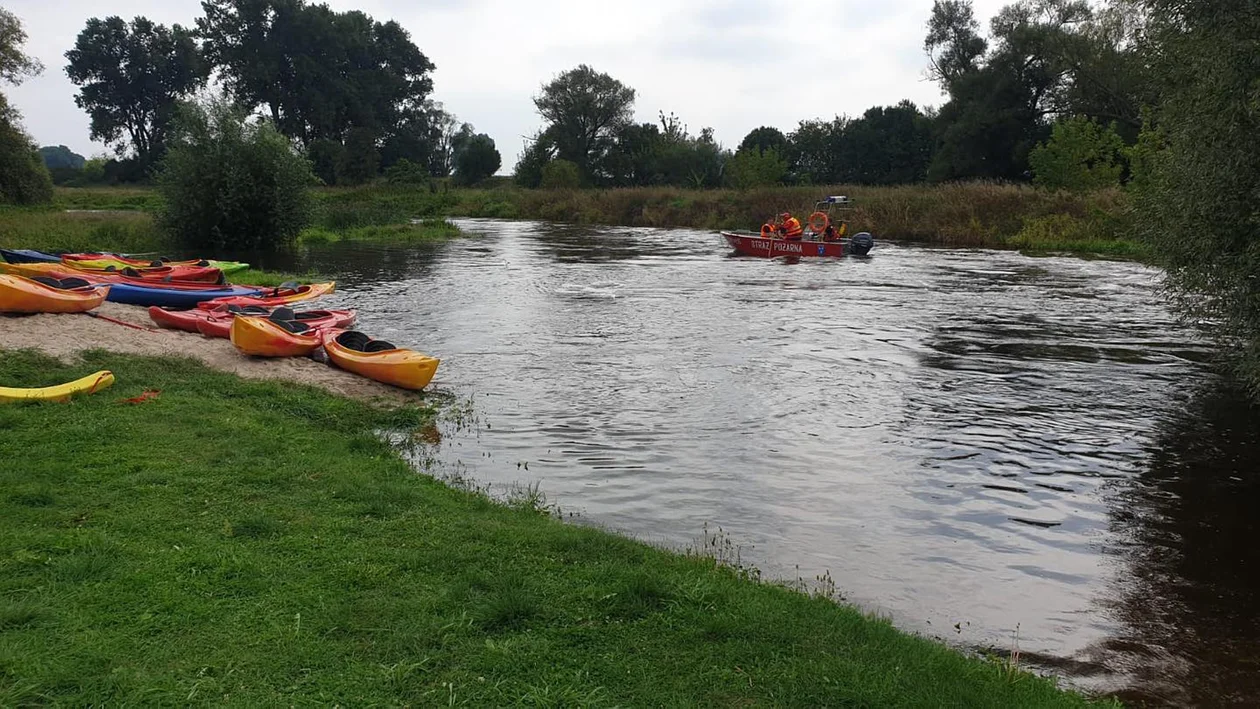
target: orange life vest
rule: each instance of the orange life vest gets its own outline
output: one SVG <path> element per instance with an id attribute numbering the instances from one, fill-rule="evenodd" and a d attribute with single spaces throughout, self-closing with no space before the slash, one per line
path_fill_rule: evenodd
<path id="1" fill-rule="evenodd" d="M 782 223 L 781 229 L 786 239 L 801 239 L 803 232 L 803 228 L 799 220 L 794 217 L 790 217 Z"/>

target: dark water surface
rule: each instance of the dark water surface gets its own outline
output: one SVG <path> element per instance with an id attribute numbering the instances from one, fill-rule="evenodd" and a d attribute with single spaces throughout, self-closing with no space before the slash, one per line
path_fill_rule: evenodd
<path id="1" fill-rule="evenodd" d="M 700 232 L 466 221 L 473 238 L 414 248 L 340 244 L 312 251 L 303 265 L 338 275 L 340 293 L 326 303 L 359 308 L 362 330 L 443 358 L 435 387 L 473 400 L 477 427 L 449 426 L 437 455 L 442 469 L 494 487 L 538 483 L 549 500 L 589 521 L 654 542 L 682 548 L 718 526 L 764 576 L 791 579 L 829 574 L 847 600 L 891 617 L 898 626 L 961 646 L 1021 652 L 1022 660 L 1067 676 L 1074 685 L 1164 704 L 1260 703 L 1260 417 L 1208 373 L 1206 347 L 1172 318 L 1157 292 L 1156 272 L 1140 265 L 976 250 L 938 250 L 879 244 L 870 260 L 771 261 L 731 257 L 718 235 Z"/>

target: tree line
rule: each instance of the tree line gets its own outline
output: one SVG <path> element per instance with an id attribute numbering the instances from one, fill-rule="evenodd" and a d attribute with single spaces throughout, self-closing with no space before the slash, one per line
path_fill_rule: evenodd
<path id="1" fill-rule="evenodd" d="M 555 77 L 534 100 L 544 125 L 529 142 L 516 167 L 517 182 L 528 188 L 543 185 L 636 186 L 660 184 L 696 187 L 747 187 L 770 184 L 899 184 L 971 179 L 990 179 L 1025 182 L 1038 178 L 1052 187 L 1099 186 L 1099 178 L 1121 168 L 1112 183 L 1127 179 L 1128 150 L 1137 143 L 1142 127 L 1142 108 L 1157 100 L 1159 87 L 1138 37 L 1143 26 L 1131 0 L 1095 7 L 1084 0 L 1020 0 L 1002 9 L 983 34 L 970 0 L 935 0 L 928 20 L 924 42 L 929 74 L 947 99 L 939 108 L 920 107 L 909 101 L 869 109 L 860 116 L 803 120 L 787 134 L 773 127 L 757 127 L 732 150 L 722 148 L 707 127 L 694 135 L 672 114 L 653 124 L 633 121 L 635 90 L 585 65 Z M 1095 164 L 1107 167 L 1082 178 Z"/>
<path id="2" fill-rule="evenodd" d="M 191 27 L 161 25 L 141 16 L 128 21 L 116 16 L 89 19 L 66 56 L 66 74 L 79 89 L 74 100 L 91 118 L 91 138 L 112 146 L 118 158 L 106 165 L 106 178 L 122 181 L 146 180 L 165 153 L 168 135 L 180 103 L 196 96 L 214 76 L 225 95 L 247 112 L 261 113 L 308 156 L 318 177 L 326 184 L 362 184 L 385 172 L 402 181 L 451 176 L 470 184 L 496 172 L 501 162 L 492 139 L 459 120 L 431 98 L 434 65 L 396 21 L 381 22 L 360 11 L 336 12 L 325 5 L 296 0 L 204 0 L 201 14 Z"/>

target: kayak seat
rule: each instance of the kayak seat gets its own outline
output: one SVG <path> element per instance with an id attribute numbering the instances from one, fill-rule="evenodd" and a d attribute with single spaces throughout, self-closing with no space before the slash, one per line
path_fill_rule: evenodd
<path id="1" fill-rule="evenodd" d="M 74 277 L 65 278 L 60 280 L 60 287 L 64 289 L 74 289 L 88 287 L 91 285 L 86 279 Z"/>
<path id="2" fill-rule="evenodd" d="M 203 259 L 196 262 L 195 265 L 199 267 L 210 267 L 210 262 Z"/>
<path id="3" fill-rule="evenodd" d="M 299 322 L 295 320 L 273 320 L 274 324 L 294 334 L 301 334 L 310 330 L 310 327 L 304 323 Z"/>
<path id="4" fill-rule="evenodd" d="M 254 305 L 243 306 L 231 304 L 226 307 L 228 312 L 235 314 L 253 315 L 262 316 L 268 316 L 271 311 L 266 307 Z"/>
<path id="5" fill-rule="evenodd" d="M 295 320 L 295 314 L 292 308 L 285 307 L 276 307 L 271 313 L 269 317 L 272 321 L 291 321 Z"/>
<path id="6" fill-rule="evenodd" d="M 352 350 L 363 352 L 370 341 L 369 337 L 363 333 L 358 331 L 348 330 L 338 335 L 335 341 L 340 345 Z"/>
<path id="7" fill-rule="evenodd" d="M 161 267 L 165 265 L 164 261 L 158 260 L 154 260 L 149 263 L 149 267 Z"/>
<path id="8" fill-rule="evenodd" d="M 371 340 L 363 350 L 366 353 L 378 352 L 397 349 L 395 345 L 387 341 L 381 340 Z"/>
<path id="9" fill-rule="evenodd" d="M 327 313 L 324 311 L 304 311 L 295 313 L 294 319 L 299 320 L 303 320 L 318 319 L 324 317 Z"/>
<path id="10" fill-rule="evenodd" d="M 59 280 L 55 278 L 47 276 L 35 276 L 30 279 L 53 288 L 61 289 L 62 286 Z"/>

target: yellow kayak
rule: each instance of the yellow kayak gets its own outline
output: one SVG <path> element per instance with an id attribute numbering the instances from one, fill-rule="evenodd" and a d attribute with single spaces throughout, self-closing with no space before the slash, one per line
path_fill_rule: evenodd
<path id="1" fill-rule="evenodd" d="M 74 381 L 64 384 L 40 388 L 20 388 L 0 387 L 0 403 L 7 403 L 21 401 L 64 401 L 77 394 L 90 394 L 108 387 L 114 383 L 114 376 L 109 370 L 103 370 Z"/>

